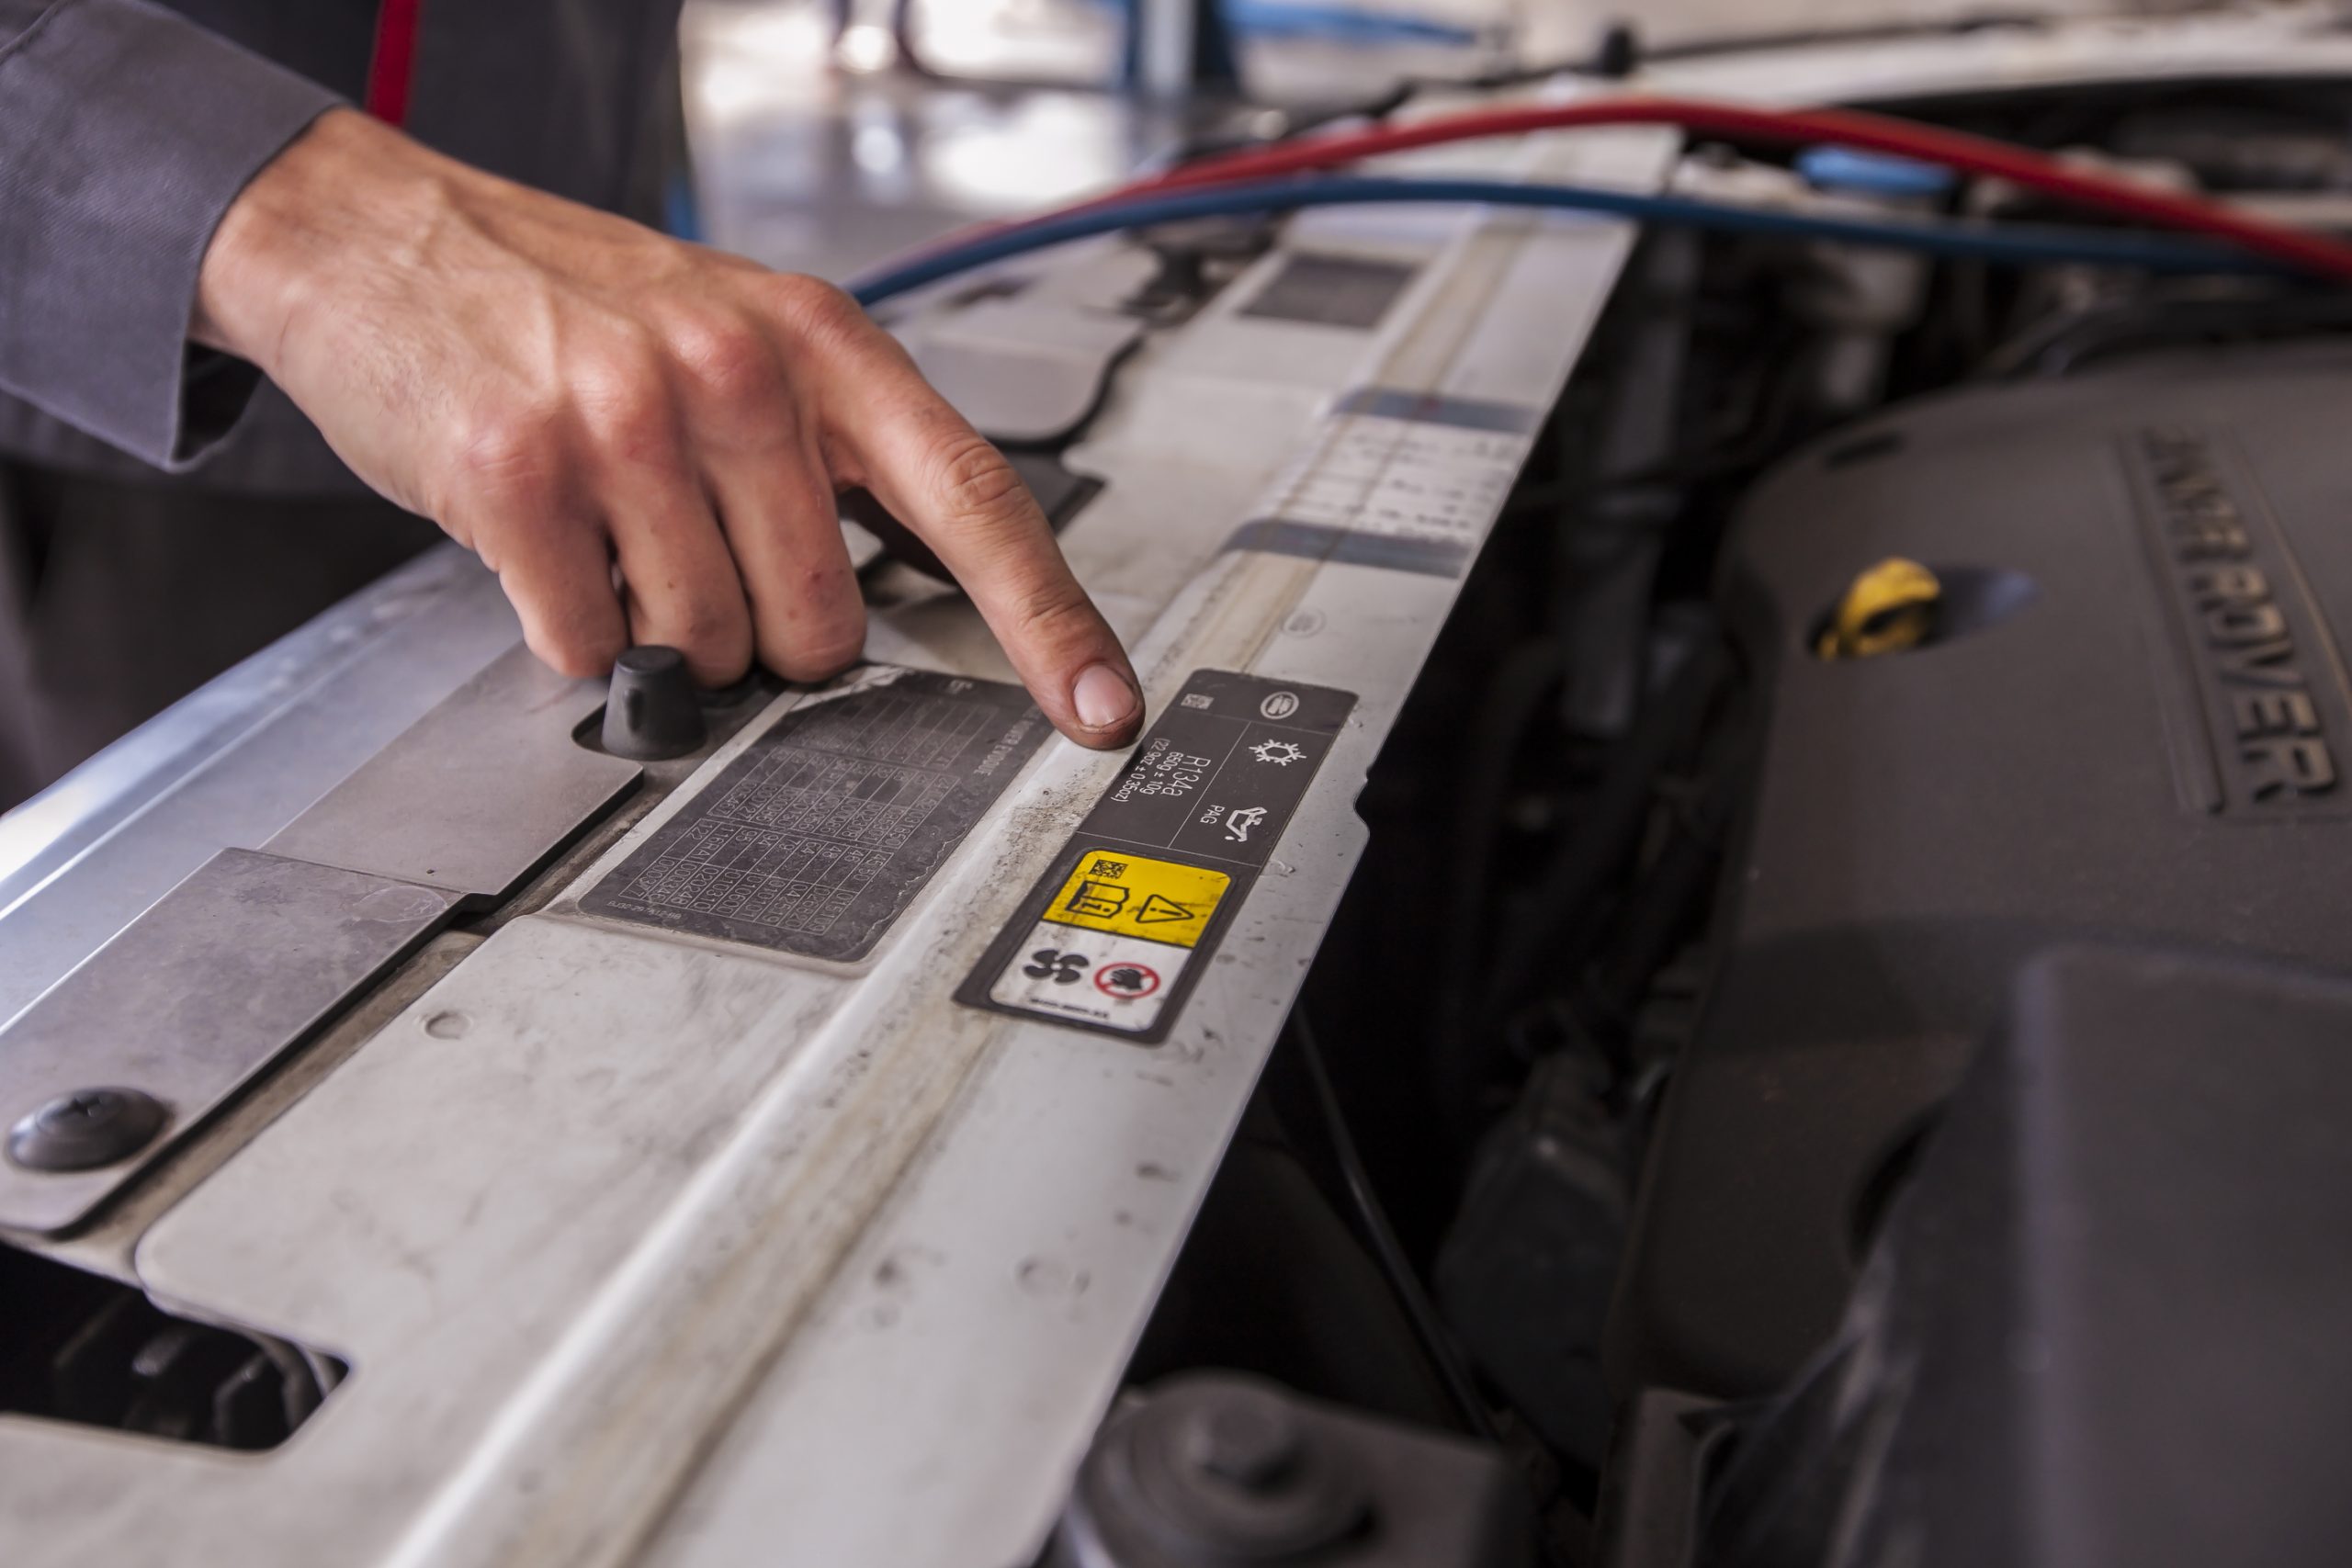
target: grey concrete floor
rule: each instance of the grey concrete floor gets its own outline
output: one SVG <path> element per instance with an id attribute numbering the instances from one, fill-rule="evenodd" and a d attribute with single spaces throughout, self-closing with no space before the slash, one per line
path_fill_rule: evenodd
<path id="1" fill-rule="evenodd" d="M 1106 186 L 1210 122 L 1233 119 L 1232 106 L 1170 104 L 1104 90 L 1114 74 L 1118 36 L 1108 8 L 1088 0 L 944 0 L 914 12 L 927 65 L 956 79 L 846 68 L 833 44 L 830 0 L 691 0 L 683 29 L 688 101 L 707 237 L 769 264 L 840 278 L 883 255 L 961 223 L 1036 210 Z M 1360 102 L 1402 73 L 1481 71 L 1508 58 L 1498 50 L 1375 49 L 1289 42 L 1251 51 L 1252 89 L 1286 104 Z M 882 33 L 877 27 L 852 42 L 871 45 Z"/>
<path id="2" fill-rule="evenodd" d="M 846 70 L 833 42 L 833 0 L 688 0 L 682 36 L 705 231 L 711 242 L 779 266 L 842 279 L 897 251 L 970 221 L 1034 210 L 1096 190 L 1183 139 L 1189 116 L 1182 109 L 1103 90 L 1113 73 L 1118 30 L 1106 0 L 913 0 L 913 26 L 931 65 L 968 80 L 932 80 L 891 70 Z M 2053 14 L 2196 9 L 2198 0 L 1349 0 L 1355 6 L 1442 18 L 1476 31 L 1476 46 L 1358 45 L 1288 39 L 1251 43 L 1245 58 L 1253 94 L 1283 105 L 1363 101 L 1402 75 L 1463 75 L 1516 61 L 1570 57 L 1588 50 L 1608 18 L 1627 15 L 1655 41 L 2028 9 Z M 849 52 L 871 65 L 884 59 L 890 0 L 852 0 L 861 28 Z M 1065 87 L 1006 87 L 1004 79 L 1068 83 Z"/>

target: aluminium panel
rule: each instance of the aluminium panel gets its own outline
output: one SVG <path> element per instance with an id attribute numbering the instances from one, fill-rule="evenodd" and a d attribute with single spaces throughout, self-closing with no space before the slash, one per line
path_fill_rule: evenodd
<path id="1" fill-rule="evenodd" d="M 501 897 L 634 786 L 641 775 L 637 764 L 591 750 L 574 739 L 574 729 L 601 707 L 603 684 L 559 676 L 519 645 L 502 655 L 268 840 L 264 848 L 278 855 L 389 876 L 481 899 Z"/>
<path id="2" fill-rule="evenodd" d="M 0 1157 L 0 1226 L 48 1234 L 70 1227 L 153 1161 L 239 1086 L 416 944 L 449 914 L 457 899 L 445 891 L 247 851 L 227 850 L 209 860 L 0 1031 L 0 1125 L 9 1125 L 55 1097 L 89 1088 L 128 1087 L 160 1099 L 170 1118 L 162 1134 L 138 1154 L 98 1169 L 69 1172 L 33 1171 Z"/>
<path id="3" fill-rule="evenodd" d="M 223 847 L 260 845 L 517 640 L 519 627 L 492 575 L 456 545 L 438 547 L 198 690 L 0 821 L 0 1021 L 14 1014 Z"/>

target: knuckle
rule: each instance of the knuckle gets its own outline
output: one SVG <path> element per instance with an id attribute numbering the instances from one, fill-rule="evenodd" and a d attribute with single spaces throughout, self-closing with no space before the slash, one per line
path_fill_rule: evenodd
<path id="1" fill-rule="evenodd" d="M 679 646 L 700 660 L 716 664 L 727 663 L 746 656 L 745 637 L 739 615 L 732 615 L 713 597 L 695 594 L 679 606 L 675 624 L 670 630 Z"/>
<path id="2" fill-rule="evenodd" d="M 479 418 L 459 440 L 453 464 L 459 493 L 497 502 L 537 503 L 551 498 L 558 471 L 553 434 L 555 421 L 546 410 L 515 409 Z"/>
<path id="3" fill-rule="evenodd" d="M 610 461 L 637 466 L 667 467 L 678 452 L 678 434 L 675 415 L 661 374 L 650 362 L 617 367 L 582 381 L 579 389 L 583 418 L 601 453 Z"/>
<path id="4" fill-rule="evenodd" d="M 811 568 L 802 581 L 797 613 L 790 615 L 774 646 L 762 649 L 763 658 L 784 677 L 799 682 L 828 678 L 854 662 L 863 655 L 866 626 L 865 608 L 848 570 Z"/>
<path id="5" fill-rule="evenodd" d="M 773 286 L 777 305 L 786 321 L 804 337 L 820 344 L 842 341 L 874 330 L 865 311 L 848 293 L 823 280 L 799 275 L 779 275 Z"/>
<path id="6" fill-rule="evenodd" d="M 679 584 L 655 600 L 636 592 L 639 628 L 647 639 L 674 645 L 702 665 L 724 664 L 738 658 L 748 658 L 743 617 L 738 606 L 729 604 L 709 583 Z"/>
<path id="7" fill-rule="evenodd" d="M 499 510 L 485 509 L 472 517 L 471 540 L 485 563 L 503 574 L 509 568 L 520 568 L 530 574 L 574 546 L 578 536 L 596 530 L 581 513 L 551 497 L 546 501 L 520 495 Z"/>
<path id="8" fill-rule="evenodd" d="M 1092 638 L 1098 627 L 1098 611 L 1076 580 L 1064 575 L 1059 580 L 1035 588 L 1020 601 L 1015 611 L 1021 634 L 1025 640 L 1051 648 Z"/>
<path id="9" fill-rule="evenodd" d="M 988 533 L 1024 527 L 1031 519 L 1031 499 L 1016 472 L 994 446 L 974 433 L 948 443 L 938 456 L 938 487 L 941 499 L 951 515 L 961 524 Z"/>
<path id="10" fill-rule="evenodd" d="M 722 318 L 682 324 L 672 332 L 672 352 L 697 389 L 721 407 L 766 406 L 780 401 L 784 386 L 781 362 L 765 336 L 749 320 Z"/>

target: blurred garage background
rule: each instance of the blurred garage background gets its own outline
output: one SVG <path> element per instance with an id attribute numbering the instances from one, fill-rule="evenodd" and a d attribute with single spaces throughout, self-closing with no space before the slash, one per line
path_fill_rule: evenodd
<path id="1" fill-rule="evenodd" d="M 674 218 L 712 242 L 776 265 L 834 277 L 956 224 L 1065 201 L 1182 144 L 1251 132 L 1251 113 L 1323 114 L 1377 100 L 1405 80 L 1465 77 L 1591 54 L 1613 23 L 1626 25 L 1653 48 L 1765 34 L 1956 25 L 1985 17 L 2211 9 L 2187 0 L 1221 0 L 1235 79 L 1170 95 L 1189 63 L 1184 46 L 1213 55 L 1197 35 L 1193 0 L 688 0 L 682 33 L 688 118 L 697 168 L 697 203 Z"/>

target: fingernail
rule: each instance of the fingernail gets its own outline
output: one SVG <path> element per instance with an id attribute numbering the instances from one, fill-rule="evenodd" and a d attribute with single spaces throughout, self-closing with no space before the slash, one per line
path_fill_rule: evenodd
<path id="1" fill-rule="evenodd" d="M 1135 715 L 1138 705 L 1136 692 L 1114 668 L 1102 662 L 1089 667 L 1077 678 L 1072 689 L 1072 703 L 1081 725 L 1091 729 L 1112 729 L 1126 722 Z"/>

